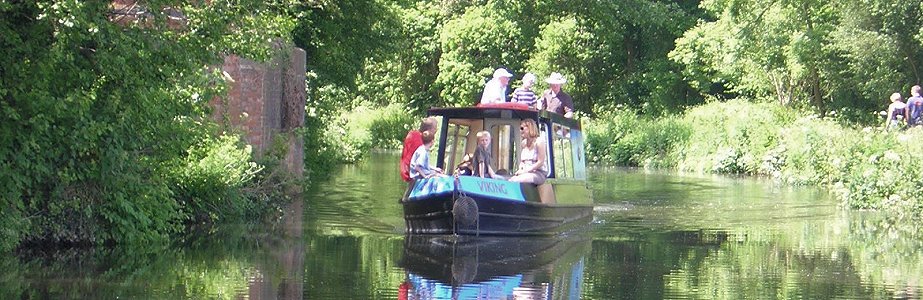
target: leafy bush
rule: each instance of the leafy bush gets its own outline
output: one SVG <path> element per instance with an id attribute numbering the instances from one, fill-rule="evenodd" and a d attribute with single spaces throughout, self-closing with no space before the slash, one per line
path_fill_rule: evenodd
<path id="1" fill-rule="evenodd" d="M 374 147 L 385 149 L 395 149 L 400 147 L 408 130 L 415 127 L 417 120 L 401 105 L 393 104 L 382 108 L 371 108 L 367 106 L 360 106 L 324 121 L 318 114 L 309 112 L 306 123 L 318 126 L 305 131 L 306 159 L 306 170 L 324 170 L 336 163 L 350 163 L 358 161 Z"/>
<path id="2" fill-rule="evenodd" d="M 740 100 L 733 100 L 725 102 L 714 101 L 691 109 L 684 114 L 679 122 L 689 127 L 692 133 L 688 144 L 682 146 L 683 151 L 676 153 L 675 161 L 679 163 L 678 168 L 685 171 L 728 173 L 757 174 L 763 163 L 763 158 L 777 143 L 779 131 L 787 119 L 781 118 L 777 106 L 770 104 L 755 104 Z"/>
<path id="3" fill-rule="evenodd" d="M 689 139 L 689 129 L 682 124 L 667 119 L 660 121 L 656 121 L 638 116 L 631 112 L 623 109 L 618 109 L 602 116 L 598 119 L 587 124 L 587 148 L 589 160 L 597 162 L 607 162 L 622 165 L 652 167 L 671 167 L 676 164 L 668 161 L 673 158 L 667 155 L 677 146 L 681 145 Z"/>
<path id="4" fill-rule="evenodd" d="M 418 120 L 408 113 L 402 105 L 396 105 L 392 104 L 381 110 L 379 115 L 369 125 L 369 130 L 371 135 L 372 143 L 375 147 L 386 149 L 400 149 L 407 132 L 411 129 L 416 129 L 419 124 Z"/>
<path id="5" fill-rule="evenodd" d="M 209 138 L 194 146 L 188 151 L 188 155 L 177 169 L 174 177 L 176 188 L 176 197 L 184 209 L 185 217 L 190 222 L 197 223 L 217 221 L 222 218 L 232 218 L 236 216 L 240 216 L 253 207 L 248 198 L 239 191 L 251 182 L 263 168 L 251 160 L 251 147 L 243 143 L 238 136 L 230 135 L 224 135 L 216 138 Z"/>

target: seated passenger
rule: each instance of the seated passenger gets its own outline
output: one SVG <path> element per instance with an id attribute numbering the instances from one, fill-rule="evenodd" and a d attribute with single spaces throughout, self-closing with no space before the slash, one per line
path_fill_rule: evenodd
<path id="1" fill-rule="evenodd" d="M 413 154 L 410 163 L 410 169 L 409 174 L 411 178 L 416 179 L 432 178 L 433 177 L 445 176 L 441 169 L 429 167 L 429 150 L 434 143 L 434 136 L 428 132 L 423 131 L 422 136 L 423 145 L 419 146 Z"/>
<path id="2" fill-rule="evenodd" d="M 548 173 L 545 168 L 546 155 L 544 142 L 539 139 L 539 131 L 536 122 L 531 119 L 522 120 L 520 129 L 522 138 L 519 168 L 515 175 L 509 179 L 511 181 L 529 183 L 540 185 L 544 183 Z"/>
<path id="3" fill-rule="evenodd" d="M 436 133 L 437 121 L 434 117 L 429 117 L 424 119 L 423 119 L 418 130 L 410 130 L 407 134 L 404 141 L 400 163 L 400 174 L 402 179 L 408 182 L 411 180 L 410 171 L 410 163 L 413 153 L 423 144 L 422 139 L 422 133 L 427 132 L 432 136 Z"/>
<path id="4" fill-rule="evenodd" d="M 473 168 L 472 159 L 472 154 L 465 154 L 463 158 L 461 163 L 457 165 L 453 174 L 461 176 L 470 176 L 474 175 L 472 168 Z"/>
<path id="5" fill-rule="evenodd" d="M 482 131 L 477 133 L 477 145 L 472 162 L 472 169 L 474 176 L 485 178 L 503 178 L 497 176 L 491 166 L 492 160 L 492 156 L 490 148 L 491 136 L 488 131 Z"/>

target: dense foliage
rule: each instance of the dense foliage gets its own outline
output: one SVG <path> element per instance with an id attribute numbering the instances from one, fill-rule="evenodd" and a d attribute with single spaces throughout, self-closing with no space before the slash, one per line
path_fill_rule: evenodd
<path id="1" fill-rule="evenodd" d="M 659 114 L 700 102 L 702 98 L 679 76 L 682 67 L 666 56 L 673 48 L 673 41 L 687 28 L 692 27 L 701 12 L 694 1 L 526 1 L 399 1 L 355 0 L 339 2 L 318 8 L 301 21 L 295 35 L 297 44 L 308 50 L 309 67 L 315 74 L 310 83 L 309 96 L 316 99 L 327 99 L 348 110 L 359 105 L 386 105 L 392 103 L 405 105 L 418 114 L 433 105 L 475 105 L 484 84 L 495 68 L 505 67 L 516 75 L 511 90 L 525 72 L 533 72 L 543 79 L 553 72 L 562 72 L 570 80 L 564 89 L 572 94 L 579 110 L 589 114 L 622 104 L 653 114 Z M 354 32 L 343 39 L 336 32 Z M 536 89 L 546 88 L 541 79 Z"/>
<path id="2" fill-rule="evenodd" d="M 589 115 L 620 105 L 657 115 L 701 102 L 702 98 L 679 75 L 681 66 L 667 57 L 675 39 L 687 28 L 693 26 L 700 11 L 694 1 L 669 2 L 653 1 L 599 2 L 571 1 L 408 1 L 350 0 L 316 6 L 299 20 L 294 36 L 296 44 L 308 51 L 308 115 L 305 136 L 308 169 L 322 169 L 330 163 L 354 161 L 372 145 L 390 147 L 399 143 L 407 129 L 416 126 L 418 116 L 431 106 L 476 104 L 483 85 L 495 68 L 504 67 L 516 74 L 510 90 L 527 71 L 544 78 L 554 71 L 564 73 L 568 80 L 565 90 L 572 94 L 579 110 Z M 376 121 L 373 125 L 364 114 L 367 109 Z M 535 90 L 546 88 L 541 79 Z"/>
<path id="3" fill-rule="evenodd" d="M 155 241 L 183 229 L 183 224 L 233 217 L 220 211 L 253 205 L 250 201 L 264 201 L 263 197 L 233 196 L 227 194 L 251 183 L 261 167 L 252 164 L 250 153 L 234 135 L 215 138 L 216 129 L 207 118 L 207 101 L 221 94 L 225 79 L 207 66 L 217 65 L 226 52 L 257 58 L 268 58 L 273 51 L 267 40 L 288 36 L 294 23 L 279 3 L 260 1 L 148 1 L 124 7 L 110 6 L 109 1 L 0 1 L 0 166 L 0 229 L 0 249 L 12 247 L 24 240 L 69 243 Z"/>
<path id="4" fill-rule="evenodd" d="M 739 100 L 716 102 L 690 109 L 681 117 L 657 119 L 639 119 L 629 112 L 619 111 L 599 118 L 587 126 L 589 159 L 601 162 L 656 168 L 673 168 L 684 171 L 702 173 L 744 174 L 771 177 L 790 183 L 829 186 L 841 201 L 852 207 L 890 210 L 897 216 L 914 216 L 923 213 L 923 196 L 918 192 L 923 185 L 921 177 L 923 145 L 917 142 L 923 138 L 923 130 L 918 128 L 898 133 L 871 127 L 856 129 L 843 127 L 831 118 L 822 118 L 815 115 L 805 115 L 796 110 L 765 103 L 760 104 Z"/>
<path id="5" fill-rule="evenodd" d="M 887 104 L 888 95 L 896 91 L 908 96 L 910 86 L 920 83 L 923 70 L 923 36 L 919 30 L 923 25 L 923 12 L 920 1 L 886 1 L 747 0 L 743 1 L 704 1 L 700 4 L 715 20 L 699 23 L 682 35 L 670 57 L 685 66 L 683 72 L 699 91 L 708 92 L 714 83 L 720 83 L 731 92 L 758 98 L 766 97 L 780 104 L 812 108 L 822 114 L 835 110 L 859 121 L 869 121 L 867 112 Z"/>
<path id="6" fill-rule="evenodd" d="M 920 130 L 915 129 L 900 133 L 883 131 L 878 126 L 882 121 L 876 112 L 887 107 L 887 96 L 896 91 L 908 98 L 911 85 L 921 84 L 921 60 L 923 56 L 923 36 L 920 31 L 923 14 L 920 2 L 787 0 L 781 1 L 748 0 L 744 1 L 703 1 L 700 5 L 710 16 L 684 33 L 668 57 L 684 65 L 683 73 L 698 93 L 715 95 L 716 101 L 686 111 L 682 115 L 653 120 L 622 109 L 610 112 L 593 121 L 588 137 L 592 156 L 600 161 L 629 165 L 676 168 L 683 171 L 764 175 L 794 183 L 830 186 L 846 205 L 856 208 L 890 209 L 898 215 L 918 215 L 923 213 L 923 199 L 918 192 L 921 185 L 918 163 Z M 737 97 L 734 101 L 719 100 Z"/>

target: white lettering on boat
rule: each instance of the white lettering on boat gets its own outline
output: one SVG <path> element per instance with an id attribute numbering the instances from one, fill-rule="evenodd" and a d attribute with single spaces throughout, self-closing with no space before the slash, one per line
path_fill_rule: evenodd
<path id="1" fill-rule="evenodd" d="M 482 192 L 493 193 L 500 193 L 506 195 L 507 193 L 506 186 L 504 185 L 499 184 L 490 182 L 478 182 L 478 187 Z"/>

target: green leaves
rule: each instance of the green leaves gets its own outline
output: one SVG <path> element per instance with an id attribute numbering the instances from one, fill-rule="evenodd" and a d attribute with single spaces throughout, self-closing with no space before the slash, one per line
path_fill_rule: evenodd
<path id="1" fill-rule="evenodd" d="M 911 40 L 919 31 L 923 17 L 918 2 L 868 1 L 764 0 L 742 1 L 703 1 L 701 6 L 714 14 L 716 20 L 700 23 L 685 33 L 669 57 L 685 66 L 684 73 L 691 85 L 703 93 L 715 93 L 708 88 L 714 84 L 723 84 L 733 92 L 757 98 L 767 98 L 784 105 L 795 105 L 815 108 L 822 113 L 843 108 L 874 109 L 882 105 L 881 99 L 892 92 L 907 89 L 911 83 L 918 82 L 923 51 L 919 41 Z"/>
<path id="2" fill-rule="evenodd" d="M 0 84 L 0 157 L 5 171 L 0 173 L 0 183 L 5 189 L 0 205 L 6 213 L 2 218 L 30 215 L 35 221 L 16 229 L 9 237 L 61 242 L 103 241 L 138 242 L 160 239 L 179 230 L 185 215 L 175 197 L 177 187 L 169 184 L 177 166 L 187 158 L 189 148 L 215 132 L 207 113 L 207 101 L 223 92 L 223 78 L 214 74 L 210 66 L 219 65 L 224 54 L 233 52 L 246 57 L 267 59 L 273 52 L 273 43 L 289 41 L 294 22 L 286 2 L 242 1 L 143 1 L 132 7 L 110 7 L 110 1 L 65 1 L 4 2 L 0 7 Z M 229 172 L 220 175 L 229 192 L 246 184 L 253 174 L 234 176 Z M 247 164 L 249 157 L 235 156 L 225 158 Z M 0 224 L 8 224 L 11 220 L 0 220 Z"/>

